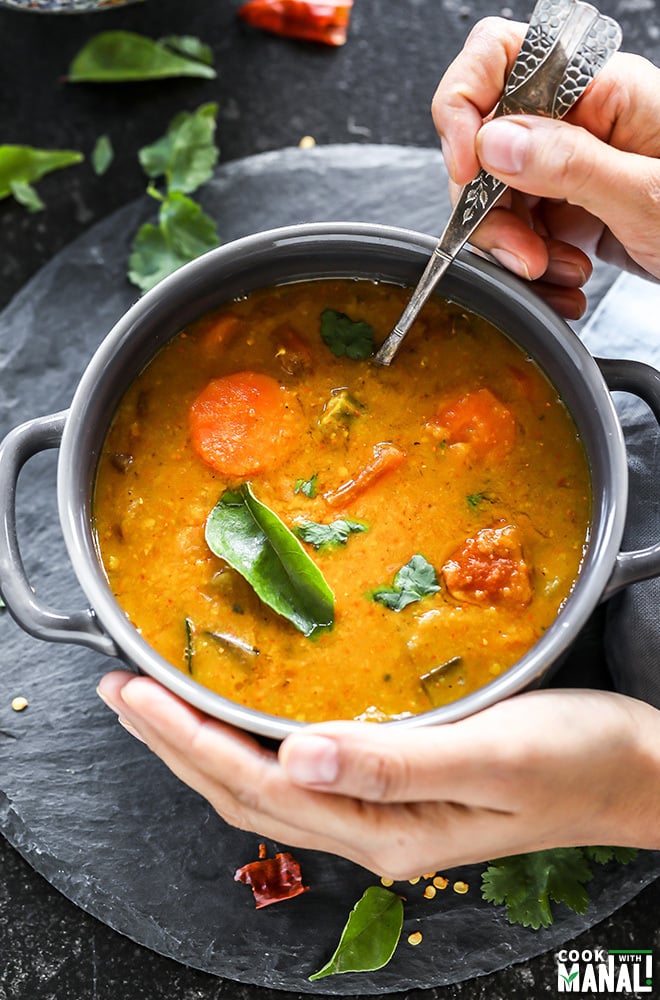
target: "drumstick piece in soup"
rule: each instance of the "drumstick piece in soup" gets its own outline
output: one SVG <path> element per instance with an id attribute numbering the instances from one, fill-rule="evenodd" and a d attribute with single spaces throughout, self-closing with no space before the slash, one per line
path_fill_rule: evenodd
<path id="1" fill-rule="evenodd" d="M 95 511 L 99 550 L 116 599 L 146 640 L 165 658 L 223 696 L 268 713 L 306 721 L 343 717 L 385 719 L 426 710 L 477 690 L 514 664 L 553 622 L 579 572 L 588 531 L 591 499 L 587 462 L 572 419 L 543 373 L 512 341 L 481 319 L 435 298 L 428 303 L 392 367 L 375 366 L 369 358 L 399 316 L 409 293 L 398 286 L 344 279 L 303 282 L 254 292 L 199 319 L 164 346 L 126 392 L 108 434 L 98 468 Z"/>

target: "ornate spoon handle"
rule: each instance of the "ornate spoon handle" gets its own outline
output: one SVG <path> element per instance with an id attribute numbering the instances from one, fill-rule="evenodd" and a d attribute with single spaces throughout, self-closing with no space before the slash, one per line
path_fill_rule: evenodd
<path id="1" fill-rule="evenodd" d="M 582 0 L 538 0 L 519 53 L 507 80 L 503 94 L 494 112 L 494 116 L 519 113 L 561 118 L 567 113 L 612 54 L 620 47 L 622 36 L 620 26 L 611 18 L 600 14 L 596 8 Z M 385 365 L 390 364 L 417 315 L 456 255 L 486 215 L 507 189 L 507 185 L 481 169 L 476 177 L 463 188 L 440 239 L 401 317 L 376 355 L 376 362 Z"/>

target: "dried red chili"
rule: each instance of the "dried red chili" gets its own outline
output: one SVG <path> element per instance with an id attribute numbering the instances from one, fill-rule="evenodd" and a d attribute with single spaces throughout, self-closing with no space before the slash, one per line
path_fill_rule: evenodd
<path id="1" fill-rule="evenodd" d="M 254 27 L 288 37 L 314 41 L 334 46 L 342 46 L 346 40 L 353 0 L 340 0 L 340 2 L 314 2 L 310 0 L 248 0 L 238 10 L 238 15 L 247 23 Z"/>
<path id="2" fill-rule="evenodd" d="M 237 870 L 233 879 L 251 885 L 257 909 L 302 894 L 310 888 L 303 885 L 301 872 L 299 864 L 289 852 L 278 852 L 274 858 L 266 858 L 260 844 L 259 860 L 248 863 Z"/>

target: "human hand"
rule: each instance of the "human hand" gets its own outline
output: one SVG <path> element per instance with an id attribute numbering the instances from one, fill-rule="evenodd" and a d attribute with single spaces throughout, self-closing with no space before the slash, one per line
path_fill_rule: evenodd
<path id="1" fill-rule="evenodd" d="M 660 278 L 660 128 L 660 70 L 641 57 L 618 53 L 611 58 L 563 121 L 543 117 L 515 115 L 486 120 L 501 96 L 506 79 L 520 47 L 526 26 L 498 18 L 485 18 L 473 28 L 462 51 L 443 76 L 433 100 L 432 110 L 455 197 L 459 188 L 475 176 L 480 166 L 512 188 L 489 214 L 471 240 L 522 278 L 535 280 L 538 291 L 565 317 L 576 319 L 583 313 L 587 303 L 580 286 L 590 277 L 593 256 L 648 277 Z"/>
<path id="2" fill-rule="evenodd" d="M 345 857 L 381 875 L 404 879 L 426 872 L 549 847 L 603 844 L 660 848 L 660 712 L 641 702 L 604 692 L 552 691 L 525 693 L 456 723 L 424 729 L 396 729 L 368 723 L 336 722 L 304 727 L 283 742 L 277 755 L 250 737 L 191 708 L 151 679 L 116 671 L 103 678 L 98 692 L 129 727 L 185 782 L 204 796 L 228 823 L 290 846 L 320 850 Z"/>

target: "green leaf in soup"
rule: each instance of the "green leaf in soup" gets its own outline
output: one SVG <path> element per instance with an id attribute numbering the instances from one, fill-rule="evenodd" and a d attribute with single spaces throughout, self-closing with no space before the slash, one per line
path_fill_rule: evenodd
<path id="1" fill-rule="evenodd" d="M 91 160 L 94 171 L 99 177 L 107 172 L 114 158 L 114 151 L 111 140 L 107 134 L 100 135 L 96 142 L 91 155 Z"/>
<path id="2" fill-rule="evenodd" d="M 262 601 L 290 622 L 307 637 L 313 637 L 332 627 L 334 620 L 334 596 L 319 569 L 293 534 L 273 511 L 257 500 L 247 482 L 238 491 L 226 490 L 206 520 L 206 540 L 211 550 L 245 578 Z"/>
<path id="3" fill-rule="evenodd" d="M 369 528 L 364 523 L 348 519 L 338 519 L 331 523 L 325 524 L 302 519 L 294 526 L 294 532 L 297 537 L 317 550 L 325 546 L 345 545 L 349 537 L 353 533 L 365 532 Z"/>
<path id="4" fill-rule="evenodd" d="M 294 488 L 294 492 L 297 494 L 301 493 L 311 499 L 312 499 L 316 496 L 316 492 L 318 479 L 318 475 L 316 472 L 307 480 L 301 478 L 296 480 Z"/>
<path id="5" fill-rule="evenodd" d="M 164 197 L 161 203 L 158 226 L 148 222 L 141 226 L 134 239 L 129 260 L 129 279 L 143 291 L 147 291 L 178 268 L 218 245 L 220 241 L 214 221 L 204 213 L 199 204 L 177 191 Z"/>
<path id="6" fill-rule="evenodd" d="M 380 886 L 370 886 L 353 908 L 342 933 L 336 951 L 326 965 L 308 978 L 311 982 L 334 974 L 373 971 L 383 967 L 389 962 L 399 941 L 403 924 L 403 903 L 400 897 L 393 892 Z"/>
<path id="7" fill-rule="evenodd" d="M 421 554 L 416 554 L 396 573 L 392 586 L 379 587 L 370 593 L 373 600 L 394 611 L 401 611 L 410 604 L 435 593 L 440 590 L 435 569 Z"/>
<path id="8" fill-rule="evenodd" d="M 134 32 L 115 30 L 100 33 L 91 38 L 76 55 L 69 68 L 67 79 L 71 83 L 92 82 L 134 82 L 172 77 L 199 77 L 213 80 L 216 76 L 215 70 L 204 62 L 178 53 L 162 43 Z"/>
<path id="9" fill-rule="evenodd" d="M 181 112 L 172 119 L 165 134 L 152 144 L 139 150 L 138 156 L 143 169 L 150 178 L 165 177 L 168 192 L 178 191 L 189 194 L 193 192 L 211 177 L 219 155 L 214 139 L 218 106 L 214 103 L 206 103 L 193 112 Z"/>
<path id="10" fill-rule="evenodd" d="M 370 324 L 363 321 L 354 321 L 344 313 L 328 308 L 321 313 L 320 326 L 322 339 L 336 357 L 346 356 L 353 360 L 365 360 L 372 356 L 374 349 L 374 331 Z"/>
<path id="11" fill-rule="evenodd" d="M 30 186 L 46 174 L 81 162 L 84 158 L 80 152 L 69 150 L 48 150 L 20 145 L 0 145 L 0 200 L 13 194 L 19 202 L 33 211 L 37 210 L 36 200 L 40 201 L 36 192 Z"/>

